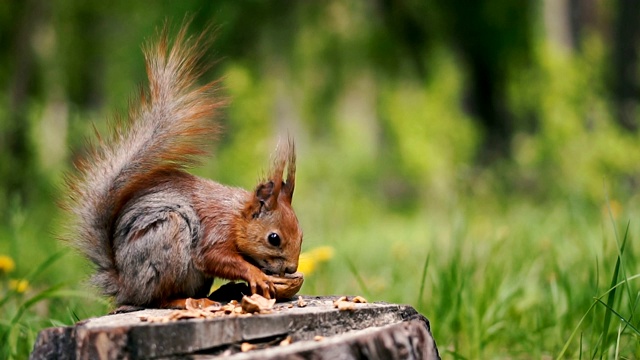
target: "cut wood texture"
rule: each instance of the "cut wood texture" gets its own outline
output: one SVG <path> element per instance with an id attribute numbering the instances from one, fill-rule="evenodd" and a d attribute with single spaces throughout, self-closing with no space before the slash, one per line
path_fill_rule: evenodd
<path id="1" fill-rule="evenodd" d="M 278 303 L 266 314 L 238 314 L 234 312 L 213 318 L 180 318 L 175 310 L 150 309 L 89 319 L 68 327 L 49 328 L 40 332 L 30 359 L 139 359 L 148 358 L 171 359 L 185 358 L 196 359 L 214 359 L 222 357 L 233 359 L 439 359 L 439 354 L 431 334 L 429 321 L 410 306 L 382 303 L 355 303 L 346 310 L 340 310 L 335 303 L 338 297 L 311 297 L 305 296 L 295 300 Z"/>

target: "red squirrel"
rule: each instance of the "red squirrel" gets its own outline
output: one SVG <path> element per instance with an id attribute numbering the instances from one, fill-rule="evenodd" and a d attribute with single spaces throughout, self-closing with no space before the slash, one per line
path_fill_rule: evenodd
<path id="1" fill-rule="evenodd" d="M 253 191 L 227 186 L 189 174 L 186 170 L 208 153 L 205 145 L 221 131 L 214 117 L 224 103 L 216 95 L 217 81 L 198 86 L 196 82 L 204 70 L 200 65 L 207 43 L 207 33 L 194 37 L 187 36 L 187 25 L 183 26 L 171 44 L 166 26 L 156 44 L 144 47 L 149 87 L 140 97 L 139 105 L 132 105 L 127 118 L 118 122 L 106 140 L 100 137 L 87 155 L 76 163 L 77 173 L 68 176 L 69 200 L 65 207 L 73 214 L 72 241 L 95 265 L 96 271 L 91 281 L 120 306 L 172 307 L 189 297 L 200 298 L 207 296 L 214 278 L 246 281 L 251 291 L 269 298 L 276 296 L 275 285 L 286 283 L 284 275 L 296 273 L 302 240 L 302 232 L 291 204 L 295 186 L 296 154 L 292 139 L 278 148 L 266 180 L 259 183 Z"/>

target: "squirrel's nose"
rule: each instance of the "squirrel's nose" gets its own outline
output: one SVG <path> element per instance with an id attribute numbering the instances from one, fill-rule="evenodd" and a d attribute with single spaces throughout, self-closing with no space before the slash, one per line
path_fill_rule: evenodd
<path id="1" fill-rule="evenodd" d="M 296 272 L 297 270 L 297 266 L 287 266 L 285 269 L 285 273 L 290 274 L 292 274 Z"/>

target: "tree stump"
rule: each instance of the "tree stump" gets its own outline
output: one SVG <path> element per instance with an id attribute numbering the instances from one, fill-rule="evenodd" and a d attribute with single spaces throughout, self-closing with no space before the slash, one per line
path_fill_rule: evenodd
<path id="1" fill-rule="evenodd" d="M 108 315 L 79 322 L 73 326 L 51 328 L 40 331 L 30 359 L 128 359 L 149 358 L 172 359 L 182 358 L 199 359 L 214 359 L 225 356 L 234 359 L 430 359 L 439 359 L 439 354 L 430 330 L 429 321 L 410 306 L 384 303 L 358 303 L 341 310 L 334 306 L 335 297 L 312 297 L 305 296 L 297 300 L 277 303 L 269 314 L 238 315 L 233 313 L 215 318 L 205 319 L 196 318 L 175 320 L 176 310 L 148 309 L 121 314 Z"/>

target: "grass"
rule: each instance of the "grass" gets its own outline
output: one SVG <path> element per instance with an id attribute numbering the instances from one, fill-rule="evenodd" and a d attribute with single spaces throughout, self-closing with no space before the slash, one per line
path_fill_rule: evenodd
<path id="1" fill-rule="evenodd" d="M 455 358 L 481 358 L 522 357 L 526 358 L 581 357 L 617 358 L 638 356 L 637 339 L 637 279 L 632 237 L 635 229 L 630 222 L 622 239 L 617 238 L 610 225 L 617 229 L 619 219 L 610 220 L 597 209 L 584 209 L 578 214 L 573 210 L 514 203 L 505 212 L 487 211 L 478 205 L 439 214 L 426 213 L 411 220 L 379 221 L 348 235 L 346 243 L 335 242 L 337 253 L 347 253 L 351 261 L 336 259 L 318 274 L 311 277 L 305 289 L 332 290 L 336 293 L 363 293 L 375 300 L 411 303 L 430 319 L 435 337 L 442 352 Z"/>

